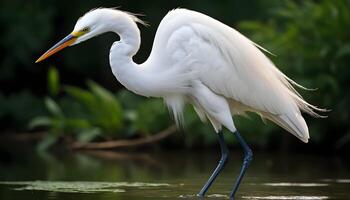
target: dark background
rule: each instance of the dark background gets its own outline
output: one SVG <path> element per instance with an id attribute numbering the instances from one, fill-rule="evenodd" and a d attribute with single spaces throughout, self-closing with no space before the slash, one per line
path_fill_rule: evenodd
<path id="1" fill-rule="evenodd" d="M 109 49 L 114 40 L 118 40 L 118 36 L 108 33 L 63 51 L 43 62 L 38 64 L 33 63 L 41 54 L 66 35 L 71 32 L 77 19 L 86 12 L 97 7 L 114 7 L 134 13 L 140 13 L 146 15 L 140 18 L 146 21 L 152 26 L 146 27 L 140 25 L 142 41 L 141 49 L 134 59 L 137 63 L 141 63 L 148 57 L 157 27 L 162 18 L 169 10 L 180 7 L 192 9 L 201 12 L 221 21 L 230 26 L 235 28 L 276 55 L 270 57 L 282 71 L 297 82 L 309 88 L 317 88 L 316 91 L 300 91 L 307 101 L 322 108 L 332 109 L 324 120 L 305 116 L 310 129 L 311 140 L 309 145 L 305 145 L 278 127 L 269 123 L 265 126 L 257 116 L 251 114 L 250 119 L 234 118 L 238 128 L 253 146 L 264 149 L 300 151 L 305 150 L 317 152 L 340 153 L 349 149 L 350 135 L 350 110 L 348 106 L 350 102 L 349 85 L 350 71 L 349 67 L 350 59 L 350 2 L 345 0 L 330 1 L 255 0 L 249 1 L 229 0 L 213 1 L 209 0 L 171 1 L 156 0 L 150 1 L 124 0 L 76 1 L 35 0 L 31 1 L 1 0 L 0 8 L 0 137 L 26 132 L 29 136 L 39 131 L 46 131 L 59 138 L 72 137 L 74 141 L 80 138 L 75 133 L 81 130 L 88 131 L 96 127 L 102 130 L 88 141 L 94 141 L 136 137 L 155 134 L 172 123 L 160 101 L 141 98 L 126 92 L 112 75 L 108 61 Z M 80 108 L 82 104 L 64 91 L 63 86 L 69 85 L 88 90 L 86 80 L 92 80 L 114 94 L 124 109 L 119 116 L 122 124 L 114 129 L 107 129 L 91 122 L 91 113 Z M 217 142 L 210 126 L 201 124 L 190 109 L 186 115 L 188 126 L 184 134 L 179 134 L 159 144 L 159 148 L 169 148 L 181 146 L 190 147 L 212 146 Z M 68 117 L 87 119 L 90 124 L 86 127 L 67 125 L 60 129 L 51 123 L 39 128 L 29 129 L 28 124 L 38 116 L 47 116 L 52 121 L 52 113 L 45 102 L 45 97 L 52 98 Z M 50 91 L 48 73 L 50 66 L 55 66 L 59 75 L 59 93 Z M 137 116 L 137 120 L 128 119 L 130 111 Z M 232 145 L 236 144 L 232 136 L 229 140 Z M 74 113 L 72 107 L 77 108 L 79 114 Z M 115 135 L 109 133 L 105 130 L 115 131 Z"/>

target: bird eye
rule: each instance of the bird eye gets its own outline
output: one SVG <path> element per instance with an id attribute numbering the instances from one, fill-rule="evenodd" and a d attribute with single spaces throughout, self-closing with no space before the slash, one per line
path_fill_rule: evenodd
<path id="1" fill-rule="evenodd" d="M 90 31 L 90 28 L 88 27 L 86 27 L 81 30 L 82 32 L 86 32 Z"/>

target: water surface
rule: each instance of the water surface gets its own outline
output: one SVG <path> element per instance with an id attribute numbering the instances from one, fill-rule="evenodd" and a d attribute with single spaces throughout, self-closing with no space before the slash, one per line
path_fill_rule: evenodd
<path id="1" fill-rule="evenodd" d="M 156 153 L 152 152 L 147 153 L 133 152 L 91 152 L 51 154 L 39 154 L 34 151 L 26 151 L 17 152 L 7 151 L 1 152 L 0 167 L 0 199 L 9 200 L 25 199 L 30 200 L 58 199 L 93 200 L 130 200 L 134 199 L 141 200 L 159 199 L 164 200 L 198 199 L 196 195 L 216 165 L 219 155 L 214 151 L 209 151 L 190 153 L 184 151 Z M 255 153 L 253 161 L 237 194 L 236 199 L 301 199 L 310 200 L 333 199 L 350 199 L 350 176 L 349 163 L 339 158 L 294 154 L 281 155 L 261 153 Z M 208 193 L 208 199 L 227 199 L 241 163 L 241 154 L 231 154 L 229 162 L 222 173 Z"/>

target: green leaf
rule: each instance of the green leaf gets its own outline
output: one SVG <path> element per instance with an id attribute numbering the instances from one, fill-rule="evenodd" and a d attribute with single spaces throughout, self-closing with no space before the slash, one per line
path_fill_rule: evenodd
<path id="1" fill-rule="evenodd" d="M 53 134 L 49 134 L 41 140 L 37 147 L 37 149 L 40 153 L 40 151 L 45 151 L 53 145 L 55 144 L 58 139 L 58 136 L 57 136 Z"/>
<path id="2" fill-rule="evenodd" d="M 336 54 L 336 58 L 342 57 L 343 56 L 350 55 L 350 44 L 347 44 L 341 47 L 340 48 L 337 52 Z"/>
<path id="3" fill-rule="evenodd" d="M 65 91 L 71 96 L 86 107 L 89 113 L 90 118 L 88 119 L 92 120 L 90 124 L 94 126 L 100 127 L 104 133 L 110 134 L 114 134 L 120 130 L 123 124 L 123 115 L 121 106 L 118 100 L 114 95 L 114 94 L 105 89 L 92 81 L 88 81 L 89 89 L 91 90 L 84 90 L 76 87 L 70 86 L 65 86 Z"/>
<path id="4" fill-rule="evenodd" d="M 29 122 L 28 127 L 29 129 L 33 129 L 39 127 L 47 127 L 51 125 L 52 125 L 52 121 L 49 117 L 43 116 L 39 116 L 41 117 L 36 117 Z"/>
<path id="5" fill-rule="evenodd" d="M 97 118 L 96 119 L 98 123 L 107 133 L 114 134 L 121 128 L 123 124 L 122 121 L 123 120 L 122 113 L 122 109 L 120 104 L 118 100 L 114 95 L 114 94 L 105 89 L 94 82 L 92 81 L 88 81 L 88 85 L 91 91 L 96 98 L 98 103 L 97 107 L 93 110 Z"/>
<path id="6" fill-rule="evenodd" d="M 51 96 L 56 96 L 58 95 L 60 86 L 59 81 L 59 74 L 57 70 L 54 66 L 51 66 L 48 71 L 48 75 L 47 79 L 48 85 L 48 90 Z"/>
<path id="7" fill-rule="evenodd" d="M 135 121 L 137 118 L 137 112 L 133 110 L 126 110 L 125 112 L 124 110 L 124 115 L 125 119 L 129 120 L 130 121 Z"/>
<path id="8" fill-rule="evenodd" d="M 99 105 L 94 95 L 88 91 L 81 89 L 77 87 L 71 86 L 65 86 L 64 89 L 67 93 L 75 99 L 89 108 L 94 108 L 99 107 Z"/>
<path id="9" fill-rule="evenodd" d="M 90 122 L 86 119 L 81 119 L 77 118 L 75 119 L 66 119 L 65 122 L 65 127 L 68 129 L 83 129 L 90 128 L 92 126 Z"/>
<path id="10" fill-rule="evenodd" d="M 144 103 L 140 104 L 137 110 L 137 117 L 134 123 L 138 130 L 145 134 L 148 134 L 155 133 L 163 129 L 168 126 L 169 126 L 170 119 L 169 114 L 162 100 L 158 99 L 152 99 L 148 100 L 145 100 Z"/>
<path id="11" fill-rule="evenodd" d="M 52 99 L 48 97 L 46 98 L 45 99 L 45 103 L 47 108 L 51 114 L 57 117 L 62 118 L 64 117 L 63 113 L 58 104 Z"/>
<path id="12" fill-rule="evenodd" d="M 83 143 L 87 143 L 91 141 L 97 137 L 102 134 L 102 133 L 101 129 L 97 128 L 93 128 L 89 129 L 84 129 L 78 132 L 78 136 L 77 137 L 78 141 Z"/>
<path id="13" fill-rule="evenodd" d="M 90 80 L 87 83 L 90 89 L 94 95 L 105 101 L 115 101 L 116 99 L 114 95 L 110 92 L 97 84 L 94 82 Z"/>

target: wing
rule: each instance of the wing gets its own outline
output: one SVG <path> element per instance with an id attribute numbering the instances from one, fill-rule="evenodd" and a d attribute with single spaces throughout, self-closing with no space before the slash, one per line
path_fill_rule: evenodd
<path id="1" fill-rule="evenodd" d="M 246 110 L 253 111 L 273 121 L 305 142 L 307 141 L 309 137 L 307 125 L 300 113 L 300 109 L 314 116 L 320 116 L 313 111 L 317 108 L 304 101 L 301 97 L 295 90 L 291 84 L 302 87 L 291 80 L 275 67 L 273 63 L 260 51 L 262 48 L 254 43 L 234 29 L 214 19 L 202 14 L 196 12 L 183 9 L 177 9 L 169 13 L 162 21 L 158 29 L 150 58 L 154 58 L 156 55 L 162 57 L 162 64 L 158 65 L 164 68 L 174 66 L 181 61 L 183 65 L 185 60 L 188 64 L 189 68 L 197 74 L 200 81 L 214 92 L 225 97 L 232 103 L 234 111 L 235 105 L 239 105 Z"/>

